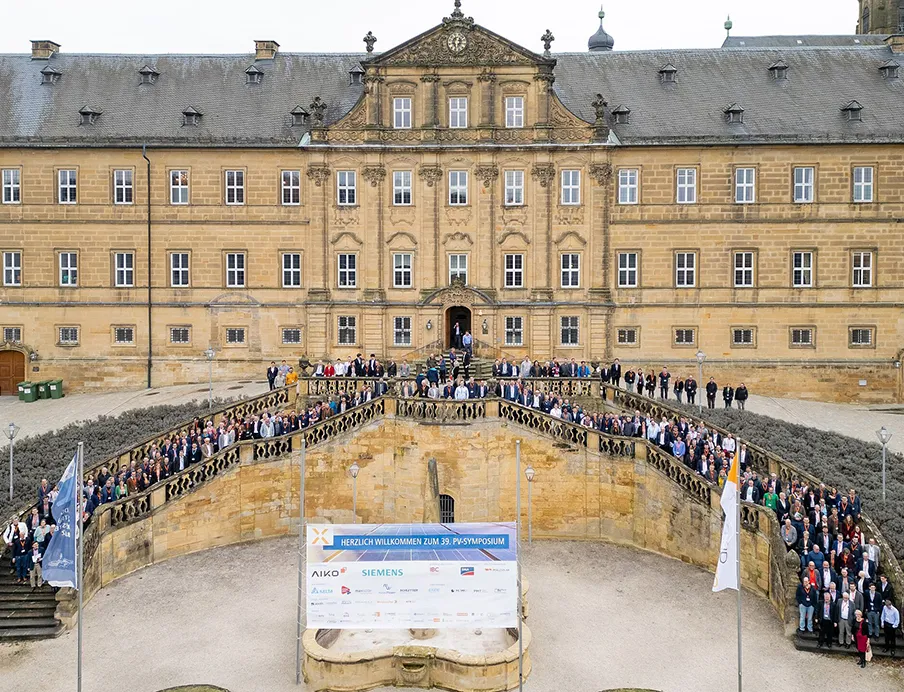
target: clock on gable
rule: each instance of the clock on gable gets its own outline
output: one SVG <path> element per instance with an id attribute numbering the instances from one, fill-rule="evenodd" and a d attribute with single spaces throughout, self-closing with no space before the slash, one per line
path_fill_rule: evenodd
<path id="1" fill-rule="evenodd" d="M 468 41 L 465 35 L 458 31 L 450 33 L 447 39 L 447 45 L 452 52 L 458 54 L 466 49 Z"/>

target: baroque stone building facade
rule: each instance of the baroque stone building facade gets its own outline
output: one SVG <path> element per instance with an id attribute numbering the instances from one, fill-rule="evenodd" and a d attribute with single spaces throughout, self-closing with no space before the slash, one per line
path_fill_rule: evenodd
<path id="1" fill-rule="evenodd" d="M 125 387 L 206 380 L 206 349 L 213 348 L 216 378 L 258 376 L 269 360 L 349 356 L 359 351 L 408 360 L 449 345 L 454 323 L 473 332 L 481 357 L 607 359 L 689 373 L 699 348 L 707 353 L 707 373 L 760 391 L 818 397 L 886 401 L 902 398 L 904 252 L 896 220 L 904 213 L 898 36 L 730 38 L 718 49 L 618 52 L 600 26 L 587 53 L 551 53 L 552 33 L 543 34 L 543 53 L 516 45 L 464 16 L 457 4 L 441 24 L 382 54 L 368 33 L 365 54 L 282 54 L 274 41 L 257 41 L 253 56 L 65 55 L 53 41 L 34 41 L 31 55 L 0 56 L 0 153 L 1 176 L 0 395 L 21 379 L 65 378 L 76 387 Z"/>

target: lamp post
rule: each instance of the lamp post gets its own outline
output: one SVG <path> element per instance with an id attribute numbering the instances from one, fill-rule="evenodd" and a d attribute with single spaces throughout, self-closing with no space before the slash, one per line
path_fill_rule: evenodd
<path id="1" fill-rule="evenodd" d="M 705 392 L 705 389 L 703 381 L 703 364 L 706 358 L 706 354 L 702 350 L 698 350 L 696 357 L 698 364 L 698 391 L 703 387 Z M 702 416 L 702 391 L 698 400 L 698 413 L 701 418 Z"/>
<path id="2" fill-rule="evenodd" d="M 4 434 L 9 441 L 9 497 L 11 502 L 13 500 L 14 488 L 14 481 L 13 483 L 14 471 L 13 454 L 14 440 L 20 429 L 13 422 L 9 422 L 8 430 L 4 430 Z"/>
<path id="3" fill-rule="evenodd" d="M 359 466 L 355 461 L 350 468 L 349 471 L 353 479 L 353 511 L 354 523 L 357 524 L 357 478 L 360 470 Z"/>
<path id="4" fill-rule="evenodd" d="M 204 353 L 208 361 L 209 367 L 209 378 L 208 401 L 208 407 L 210 411 L 212 408 L 212 363 L 215 356 L 215 352 L 212 348 L 208 348 Z"/>
<path id="5" fill-rule="evenodd" d="M 886 455 L 887 445 L 893 435 L 883 425 L 876 433 L 876 434 L 882 445 L 882 500 L 884 504 L 886 500 Z"/>
<path id="6" fill-rule="evenodd" d="M 529 544 L 532 544 L 532 482 L 535 476 L 535 469 L 530 464 L 525 470 L 525 475 L 528 482 L 528 517 L 529 539 Z"/>

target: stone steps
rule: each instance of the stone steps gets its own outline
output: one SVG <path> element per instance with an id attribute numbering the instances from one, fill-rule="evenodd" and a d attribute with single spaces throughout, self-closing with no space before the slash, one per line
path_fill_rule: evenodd
<path id="1" fill-rule="evenodd" d="M 29 584 L 20 585 L 15 583 L 15 576 L 8 571 L 8 556 L 4 555 L 1 562 L 3 566 L 0 570 L 0 641 L 10 641 L 44 639 L 59 636 L 64 630 L 63 625 L 55 618 L 56 606 L 56 595 L 52 587 L 46 584 L 40 588 L 33 590 Z"/>
<path id="2" fill-rule="evenodd" d="M 836 635 L 831 648 L 818 648 L 818 633 L 802 632 L 797 631 L 794 637 L 794 644 L 796 649 L 809 652 L 842 655 L 856 658 L 858 654 L 856 646 L 852 641 L 850 648 L 838 645 Z M 884 653 L 882 649 L 884 645 L 884 636 L 871 639 L 871 648 L 875 659 L 885 659 L 892 660 L 890 653 Z M 899 633 L 897 654 L 894 660 L 904 659 L 904 640 Z"/>

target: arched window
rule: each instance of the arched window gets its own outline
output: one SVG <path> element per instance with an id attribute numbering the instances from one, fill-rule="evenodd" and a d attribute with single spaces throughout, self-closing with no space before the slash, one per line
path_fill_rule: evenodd
<path id="1" fill-rule="evenodd" d="M 862 16 L 861 27 L 861 33 L 865 34 L 869 33 L 870 29 L 870 10 L 868 6 L 865 6 L 863 10 Z"/>
<path id="2" fill-rule="evenodd" d="M 455 523 L 455 501 L 453 497 L 442 493 L 439 497 L 440 505 L 440 522 L 443 524 L 448 524 Z"/>

